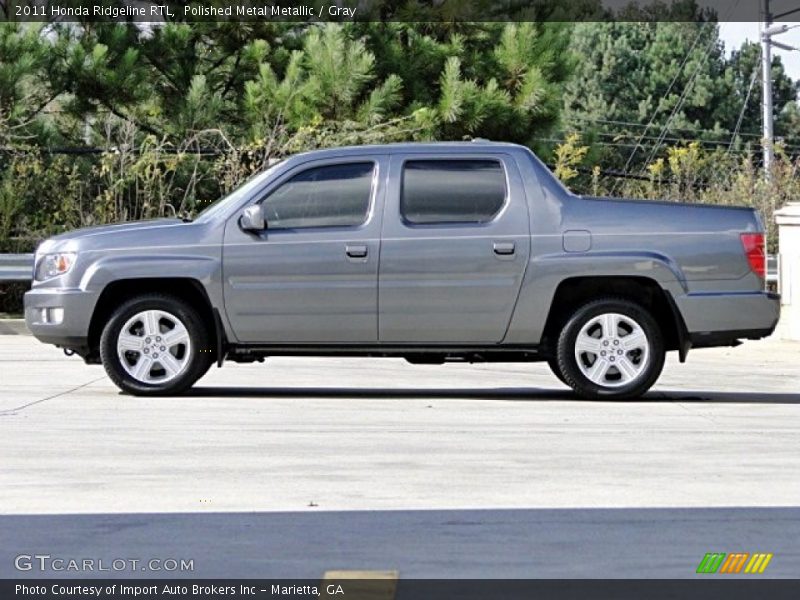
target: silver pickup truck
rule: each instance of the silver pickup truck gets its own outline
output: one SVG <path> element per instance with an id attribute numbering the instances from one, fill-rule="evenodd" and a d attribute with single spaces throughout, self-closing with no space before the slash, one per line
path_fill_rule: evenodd
<path id="1" fill-rule="evenodd" d="M 585 398 L 627 398 L 642 395 L 659 378 L 667 351 L 677 351 L 682 362 L 692 347 L 729 346 L 770 335 L 779 317 L 779 297 L 765 291 L 764 230 L 758 214 L 751 209 L 577 196 L 566 190 L 530 150 L 516 145 L 481 141 L 350 147 L 299 154 L 276 164 L 189 221 L 170 219 L 87 228 L 44 241 L 37 250 L 34 285 L 25 298 L 25 321 L 38 340 L 57 345 L 91 363 L 101 362 L 114 383 L 126 392 L 143 395 L 174 394 L 187 390 L 215 363 L 253 361 L 280 355 L 402 357 L 412 363 L 546 361 L 556 376 Z"/>

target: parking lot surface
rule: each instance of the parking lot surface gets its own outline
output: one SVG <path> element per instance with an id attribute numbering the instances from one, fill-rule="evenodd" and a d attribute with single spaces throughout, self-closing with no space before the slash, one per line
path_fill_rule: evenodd
<path id="1" fill-rule="evenodd" d="M 465 565 L 483 561 L 471 576 L 598 576 L 588 565 L 551 558 L 615 548 L 631 558 L 622 569 L 601 576 L 677 576 L 690 575 L 705 551 L 727 551 L 713 544 L 738 545 L 728 551 L 776 551 L 772 576 L 800 573 L 798 550 L 800 475 L 800 345 L 769 340 L 735 348 L 693 351 L 683 366 L 671 355 L 659 384 L 641 401 L 609 403 L 577 399 L 540 364 L 413 366 L 394 359 L 281 358 L 254 365 L 233 365 L 211 371 L 190 394 L 175 398 L 138 398 L 121 395 L 98 366 L 88 366 L 24 335 L 0 335 L 0 538 L 46 541 L 53 530 L 65 549 L 102 549 L 111 542 L 144 550 L 149 543 L 183 540 L 200 553 L 201 538 L 225 545 L 224 523 L 240 534 L 228 557 L 285 549 L 289 555 L 259 575 L 318 576 L 317 568 L 373 565 L 425 577 L 464 576 Z M 9 576 L 10 561 L 1 556 L 0 575 Z M 577 544 L 581 526 L 594 542 Z M 201 574 L 220 576 L 218 561 Z M 663 546 L 671 544 L 673 558 L 664 563 Z M 445 557 L 447 549 L 472 557 Z M 3 543 L 3 555 L 19 550 Z"/>

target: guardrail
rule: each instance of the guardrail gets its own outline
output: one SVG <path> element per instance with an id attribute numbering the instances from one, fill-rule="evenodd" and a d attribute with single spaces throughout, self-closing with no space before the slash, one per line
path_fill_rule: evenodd
<path id="1" fill-rule="evenodd" d="M 0 282 L 19 281 L 29 281 L 32 279 L 34 258 L 34 254 L 0 254 Z M 777 256 L 771 255 L 767 257 L 767 275 L 766 279 L 768 283 L 777 283 L 778 279 L 778 261 Z"/>
<path id="2" fill-rule="evenodd" d="M 0 282 L 27 282 L 31 281 L 33 276 L 34 254 L 0 254 Z"/>
<path id="3" fill-rule="evenodd" d="M 767 255 L 767 272 L 766 279 L 767 283 L 772 283 L 777 284 L 779 276 L 778 273 L 778 257 L 774 255 Z"/>

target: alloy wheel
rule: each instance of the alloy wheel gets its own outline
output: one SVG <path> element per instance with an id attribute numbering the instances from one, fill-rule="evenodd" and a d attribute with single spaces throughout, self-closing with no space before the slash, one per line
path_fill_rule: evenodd
<path id="1" fill-rule="evenodd" d="M 617 313 L 605 313 L 591 318 L 580 330 L 575 341 L 574 350 L 575 359 L 581 372 L 588 380 L 597 385 L 607 387 L 620 387 L 628 385 L 640 378 L 646 369 L 650 358 L 650 346 L 648 338 L 642 326 L 629 316 Z"/>
<path id="2" fill-rule="evenodd" d="M 124 370 L 138 382 L 148 384 L 162 384 L 173 380 L 186 370 L 192 358 L 192 347 L 189 333 L 185 325 L 173 314 L 160 310 L 146 310 L 136 314 L 125 322 L 117 338 L 117 355 Z"/>

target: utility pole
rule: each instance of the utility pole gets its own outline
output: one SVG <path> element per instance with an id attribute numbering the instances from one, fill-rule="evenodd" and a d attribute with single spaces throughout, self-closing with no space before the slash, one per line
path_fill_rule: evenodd
<path id="1" fill-rule="evenodd" d="M 765 177 L 769 181 L 773 159 L 773 106 L 771 72 L 771 37 L 770 29 L 772 21 L 772 17 L 770 13 L 769 0 L 763 0 L 763 23 L 761 39 L 762 53 L 762 97 L 763 119 L 763 160 Z"/>
<path id="2" fill-rule="evenodd" d="M 761 30 L 762 86 L 763 130 L 763 157 L 765 178 L 769 180 L 773 158 L 774 144 L 773 121 L 773 102 L 771 72 L 771 50 L 772 46 L 789 51 L 797 51 L 798 48 L 773 40 L 772 36 L 782 34 L 795 27 L 784 24 L 773 25 L 773 19 L 780 19 L 795 13 L 800 12 L 800 8 L 795 8 L 772 16 L 770 10 L 770 0 L 762 0 L 762 6 L 763 20 Z"/>

